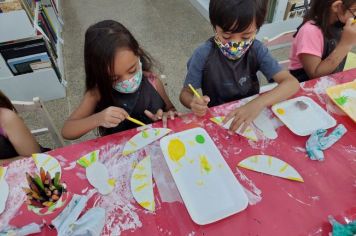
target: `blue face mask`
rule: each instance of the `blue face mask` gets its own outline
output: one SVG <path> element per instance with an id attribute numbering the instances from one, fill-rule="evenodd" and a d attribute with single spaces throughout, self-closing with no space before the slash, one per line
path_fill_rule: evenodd
<path id="1" fill-rule="evenodd" d="M 133 93 L 137 91 L 141 83 L 142 79 L 143 72 L 142 71 L 142 64 L 143 63 L 139 62 L 139 69 L 135 75 L 130 78 L 130 79 L 119 82 L 114 85 L 114 89 L 121 93 L 127 93 L 125 94 L 132 93 Z"/>
<path id="2" fill-rule="evenodd" d="M 246 40 L 243 40 L 238 42 L 230 41 L 224 44 L 220 41 L 217 35 L 216 35 L 214 39 L 216 44 L 219 48 L 220 50 L 223 54 L 225 56 L 229 59 L 232 60 L 236 60 L 241 58 L 248 50 L 253 43 L 255 39 L 255 36 L 250 39 Z"/>

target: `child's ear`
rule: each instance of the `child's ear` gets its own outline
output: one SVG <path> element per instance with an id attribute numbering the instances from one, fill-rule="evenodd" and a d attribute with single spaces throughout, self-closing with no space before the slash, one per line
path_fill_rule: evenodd
<path id="1" fill-rule="evenodd" d="M 331 6 L 331 11 L 334 13 L 343 13 L 344 11 L 343 1 L 342 0 L 338 0 L 334 2 Z"/>

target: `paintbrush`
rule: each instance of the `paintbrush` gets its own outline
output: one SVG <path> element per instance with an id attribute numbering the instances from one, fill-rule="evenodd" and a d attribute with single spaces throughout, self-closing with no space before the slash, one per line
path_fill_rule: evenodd
<path id="1" fill-rule="evenodd" d="M 191 84 L 188 84 L 189 87 L 196 97 L 201 98 L 201 96 L 199 94 L 194 88 Z"/>
<path id="2" fill-rule="evenodd" d="M 136 119 L 129 116 L 126 118 L 126 119 L 136 124 L 142 126 L 144 126 L 147 125 L 142 122 Z"/>

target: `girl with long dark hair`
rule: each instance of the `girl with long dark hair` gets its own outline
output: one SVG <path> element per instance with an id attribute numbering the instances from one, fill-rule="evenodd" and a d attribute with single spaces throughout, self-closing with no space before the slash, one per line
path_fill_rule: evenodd
<path id="1" fill-rule="evenodd" d="M 62 132 L 63 137 L 69 139 L 76 139 L 90 131 L 99 128 L 100 135 L 105 135 L 114 133 L 136 127 L 137 125 L 131 122 L 126 119 L 129 115 L 145 123 L 150 123 L 162 118 L 164 112 L 170 112 L 171 116 L 175 110 L 166 93 L 163 84 L 152 72 L 153 63 L 151 57 L 143 50 L 130 32 L 121 24 L 112 20 L 105 20 L 90 26 L 86 32 L 85 37 L 84 53 L 86 80 L 86 91 L 81 103 L 65 123 Z"/>
<path id="2" fill-rule="evenodd" d="M 312 0 L 310 8 L 296 34 L 293 43 L 290 58 L 291 63 L 289 68 L 291 73 L 301 82 L 338 72 L 343 70 L 348 52 L 356 45 L 356 23 L 353 22 L 356 18 L 356 0 Z"/>

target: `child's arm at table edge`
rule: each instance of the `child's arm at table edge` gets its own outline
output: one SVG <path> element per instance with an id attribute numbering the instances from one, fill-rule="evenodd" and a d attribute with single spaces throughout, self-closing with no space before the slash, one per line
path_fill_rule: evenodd
<path id="1" fill-rule="evenodd" d="M 253 101 L 260 103 L 263 107 L 268 107 L 282 101 L 287 99 L 295 94 L 299 90 L 300 86 L 298 80 L 287 71 L 283 70 L 274 75 L 273 78 L 276 83 L 279 85 L 270 91 L 263 94 L 262 94 Z"/>
<path id="2" fill-rule="evenodd" d="M 100 125 L 96 115 L 99 113 L 94 113 L 96 105 L 99 100 L 100 96 L 98 91 L 89 91 L 85 93 L 85 94 L 79 106 L 74 110 L 70 116 L 65 122 L 61 132 L 62 135 L 65 139 L 72 140 L 79 138 L 85 134 L 96 128 Z"/>

